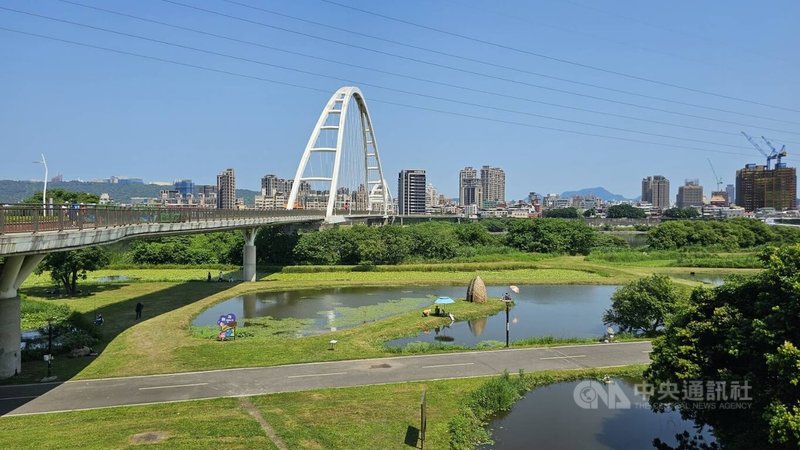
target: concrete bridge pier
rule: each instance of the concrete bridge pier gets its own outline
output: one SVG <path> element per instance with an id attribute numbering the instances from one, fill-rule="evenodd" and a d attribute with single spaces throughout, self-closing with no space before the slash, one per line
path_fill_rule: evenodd
<path id="1" fill-rule="evenodd" d="M 243 281 L 256 282 L 256 248 L 254 242 L 259 228 L 245 228 L 243 230 L 245 241 L 243 255 Z"/>
<path id="2" fill-rule="evenodd" d="M 17 293 L 18 289 L 23 282 L 33 271 L 45 256 L 44 254 L 36 255 L 19 255 L 6 257 L 4 263 L 0 268 L 0 378 L 7 378 L 21 372 L 21 354 L 20 350 L 21 334 L 21 321 L 20 299 Z"/>

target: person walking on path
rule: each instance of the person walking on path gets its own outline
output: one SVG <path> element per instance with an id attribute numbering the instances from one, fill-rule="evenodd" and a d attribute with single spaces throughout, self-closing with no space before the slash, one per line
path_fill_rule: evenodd
<path id="1" fill-rule="evenodd" d="M 141 302 L 137 302 L 135 309 L 136 315 L 136 320 L 140 319 L 142 315 L 142 311 L 144 306 Z"/>

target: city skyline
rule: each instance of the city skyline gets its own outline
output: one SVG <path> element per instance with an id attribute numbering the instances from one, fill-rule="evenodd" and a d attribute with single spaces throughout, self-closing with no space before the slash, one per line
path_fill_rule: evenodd
<path id="1" fill-rule="evenodd" d="M 0 146 L 18 156 L 0 167 L 0 178 L 41 179 L 41 167 L 30 163 L 45 152 L 52 173 L 89 180 L 107 172 L 160 180 L 191 178 L 201 184 L 213 184 L 219 166 L 235 168 L 242 187 L 258 190 L 258 179 L 267 171 L 289 175 L 295 170 L 314 120 L 329 94 L 346 83 L 361 85 L 369 104 L 387 175 L 406 167 L 426 167 L 429 179 L 448 197 L 458 196 L 451 175 L 467 161 L 483 161 L 506 169 L 508 198 L 523 198 L 529 191 L 558 192 L 599 185 L 633 199 L 638 178 L 657 171 L 673 181 L 696 177 L 706 187 L 716 184 L 704 160 L 710 157 L 725 184 L 734 181 L 736 171 L 748 163 L 763 163 L 762 158 L 738 133 L 742 130 L 788 146 L 787 164 L 794 166 L 795 133 L 784 133 L 800 118 L 795 105 L 800 89 L 792 79 L 798 63 L 788 59 L 798 35 L 790 20 L 800 9 L 796 2 L 777 2 L 769 11 L 747 2 L 730 2 L 722 12 L 708 4 L 642 5 L 627 3 L 596 8 L 580 4 L 509 2 L 501 8 L 465 3 L 352 4 L 390 16 L 514 48 L 507 49 L 425 29 L 382 18 L 365 21 L 365 13 L 314 2 L 278 2 L 273 8 L 293 16 L 326 23 L 364 26 L 364 33 L 383 38 L 403 37 L 403 43 L 478 59 L 487 65 L 442 56 L 440 68 L 329 42 L 312 52 L 319 40 L 288 36 L 284 32 L 175 6 L 156 4 L 98 4 L 111 10 L 264 44 L 279 41 L 284 49 L 366 67 L 382 67 L 392 73 L 384 73 L 270 51 L 58 2 L 36 3 L 13 1 L 3 5 L 29 14 L 5 10 L 0 13 L 0 26 L 24 31 L 310 87 L 317 90 L 295 88 L 69 44 L 6 31 L 0 55 L 9 65 L 0 78 L 6 108 L 0 108 Z M 196 52 L 29 15 L 47 16 L 303 70 L 319 66 L 326 78 Z M 330 30 L 324 38 L 421 60 L 438 62 L 428 52 Z M 224 13 L 239 17 L 256 16 L 262 22 L 313 34 L 314 29 L 292 20 L 239 7 L 212 5 Z M 702 91 L 696 92 L 536 57 L 531 52 Z M 589 97 L 608 97 L 616 102 L 642 103 L 674 113 L 638 109 Z M 553 89 L 581 92 L 582 97 L 503 80 L 524 80 Z M 742 21 L 763 24 L 761 33 L 741 34 Z M 517 69 L 604 87 L 523 75 Z M 398 74 L 445 83 L 449 86 L 407 80 Z M 248 161 L 254 157 L 270 159 L 269 168 Z M 761 106 L 703 92 L 754 100 Z M 451 85 L 511 96 L 474 93 Z M 576 109 L 532 103 L 524 99 L 569 106 Z M 481 72 L 494 78 L 456 71 L 452 68 Z M 630 140 L 654 142 L 682 147 L 657 146 Z M 472 107 L 433 97 L 475 103 Z M 642 100 L 641 94 L 670 100 Z M 613 135 L 629 141 L 591 135 Z M 555 127 L 585 134 L 555 131 Z M 609 127 L 641 132 L 613 131 Z"/>

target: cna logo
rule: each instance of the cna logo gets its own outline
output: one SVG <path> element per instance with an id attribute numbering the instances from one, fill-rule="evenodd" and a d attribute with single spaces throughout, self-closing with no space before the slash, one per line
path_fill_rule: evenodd
<path id="1" fill-rule="evenodd" d="M 605 384 L 594 380 L 584 380 L 576 385 L 573 392 L 573 397 L 576 404 L 583 409 L 598 409 L 601 402 L 609 409 L 631 409 L 631 402 L 620 386 L 616 383 Z"/>

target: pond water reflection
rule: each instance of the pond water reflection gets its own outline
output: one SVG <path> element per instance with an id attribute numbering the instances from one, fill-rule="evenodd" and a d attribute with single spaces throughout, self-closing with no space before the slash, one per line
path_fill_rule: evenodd
<path id="1" fill-rule="evenodd" d="M 583 285 L 529 285 L 520 287 L 520 293 L 514 295 L 514 303 L 509 312 L 510 336 L 511 341 L 532 337 L 549 336 L 564 338 L 600 338 L 605 332 L 606 328 L 602 322 L 602 314 L 611 304 L 610 298 L 617 286 Z M 449 326 L 422 332 L 416 336 L 402 338 L 387 342 L 387 346 L 402 347 L 412 342 L 452 342 L 459 345 L 472 346 L 486 340 L 505 341 L 505 331 L 506 313 L 503 311 L 492 316 L 468 321 L 457 321 Z M 490 295 L 500 297 L 504 292 L 503 287 L 489 287 Z"/>
<path id="2" fill-rule="evenodd" d="M 276 319 L 312 319 L 312 323 L 305 332 L 312 333 L 344 328 L 432 305 L 437 296 L 463 298 L 466 288 L 450 286 L 416 286 L 412 287 L 353 287 L 244 294 L 214 305 L 197 316 L 192 325 L 214 325 L 221 314 L 233 313 L 241 319 L 269 316 Z M 601 320 L 602 313 L 610 304 L 610 296 L 615 291 L 615 286 L 583 285 L 521 285 L 519 294 L 514 295 L 515 303 L 510 312 L 512 339 L 549 335 L 561 337 L 600 337 L 605 329 Z M 505 339 L 505 312 L 496 315 L 467 322 L 456 322 L 448 329 L 440 330 L 441 338 L 434 331 L 412 338 L 396 341 L 391 345 L 404 345 L 405 340 L 448 340 L 452 336 L 455 343 L 470 345 L 486 339 Z M 489 296 L 499 298 L 507 291 L 507 286 L 491 286 L 487 288 Z"/>
<path id="3" fill-rule="evenodd" d="M 635 394 L 634 385 L 639 380 L 613 379 L 612 384 L 620 389 L 631 403 L 630 408 L 609 408 L 600 400 L 596 409 L 585 409 L 578 406 L 574 394 L 579 382 L 559 383 L 535 389 L 515 404 L 511 411 L 495 416 L 489 424 L 494 444 L 482 448 L 513 449 L 538 448 L 555 450 L 560 449 L 653 449 L 653 441 L 656 437 L 673 447 L 677 442 L 675 435 L 687 431 L 695 437 L 695 423 L 681 419 L 679 411 L 652 412 L 643 397 Z M 707 444 L 714 441 L 712 432 L 707 428 L 700 433 Z"/>

